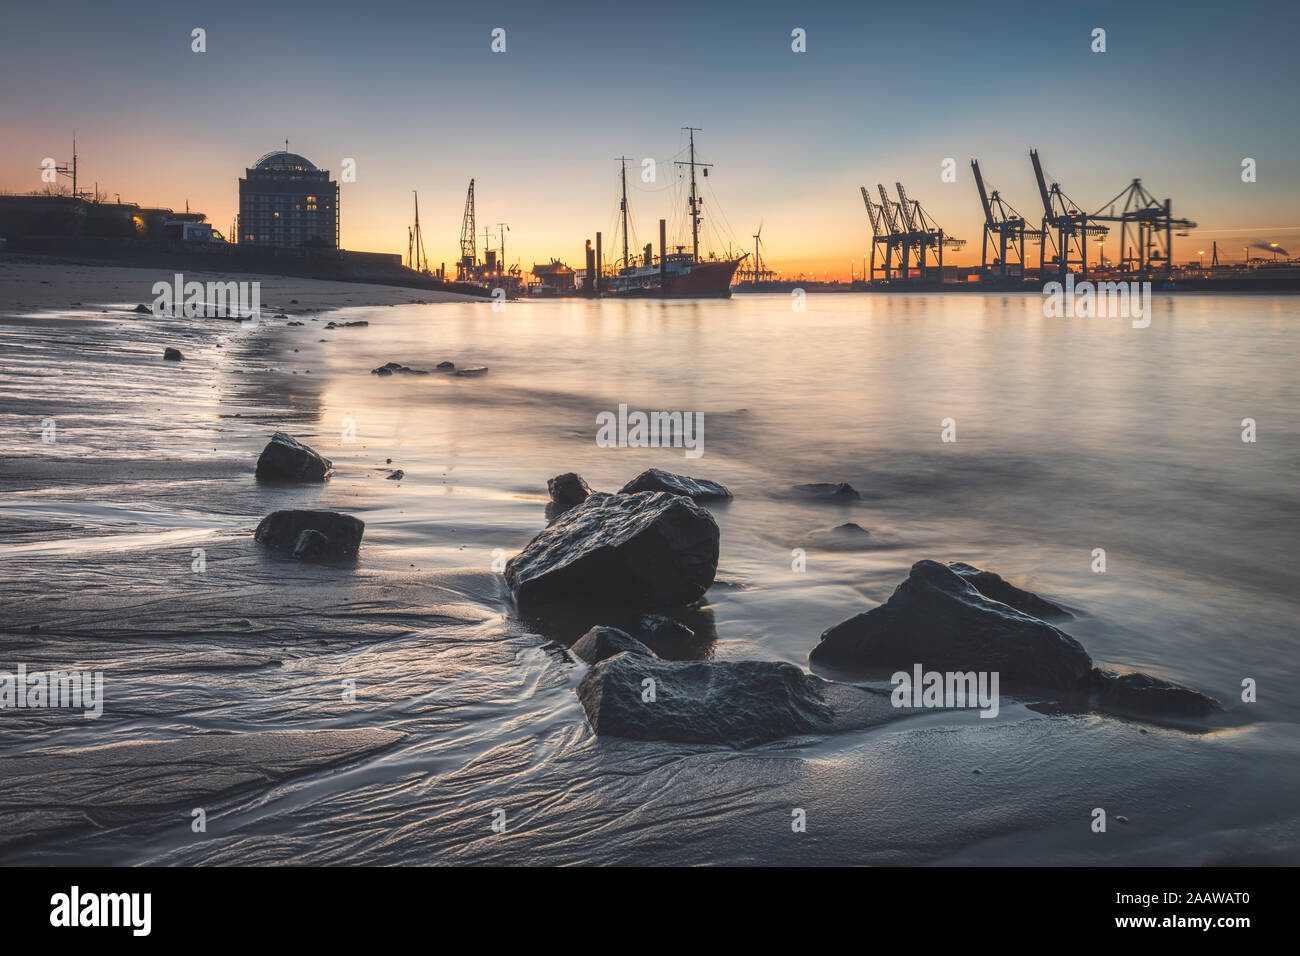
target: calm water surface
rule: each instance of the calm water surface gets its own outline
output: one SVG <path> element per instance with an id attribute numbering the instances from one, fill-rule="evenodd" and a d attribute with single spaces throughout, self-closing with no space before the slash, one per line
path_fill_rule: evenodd
<path id="1" fill-rule="evenodd" d="M 1121 320 L 1045 318 L 1035 297 L 976 295 L 814 295 L 800 314 L 785 296 L 741 296 L 727 302 L 574 301 L 356 308 L 291 327 L 198 329 L 89 312 L 0 326 L 0 528 L 9 659 L 90 662 L 108 669 L 108 705 L 100 722 L 41 715 L 0 728 L 0 745 L 14 753 L 209 732 L 378 725 L 406 732 L 403 742 L 381 756 L 223 802 L 203 840 L 165 813 L 24 849 L 16 859 L 109 862 L 380 862 L 1197 863 L 1298 846 L 1296 583 L 1300 390 L 1293 374 L 1299 302 L 1283 296 L 1158 297 L 1149 329 Z M 714 509 L 723 533 L 718 582 L 689 621 L 706 640 L 688 654 L 789 660 L 802 666 L 824 628 L 886 599 L 916 559 L 967 560 L 1084 612 L 1068 629 L 1104 665 L 1145 668 L 1225 700 L 1232 728 L 1192 735 L 1093 716 L 1046 717 L 1012 704 L 994 721 L 939 714 L 872 731 L 786 741 L 749 751 L 594 739 L 572 692 L 583 671 L 546 642 L 571 640 L 587 620 L 517 620 L 491 560 L 518 551 L 542 525 L 546 478 L 576 470 L 596 489 L 613 490 L 651 465 L 727 483 L 736 500 Z M 356 569 L 306 567 L 261 553 L 247 535 L 268 510 L 297 506 L 348 510 L 367 521 L 365 545 Z M 619 407 L 704 413 L 704 450 L 598 448 L 596 415 Z M 287 430 L 333 459 L 338 473 L 324 488 L 263 489 L 250 480 L 256 454 L 274 429 Z M 850 481 L 864 500 L 845 507 L 789 502 L 779 492 L 803 481 Z M 870 529 L 877 546 L 855 554 L 818 551 L 808 535 L 848 520 Z M 491 367 L 484 377 L 370 375 L 388 360 L 430 370 L 441 360 Z M 1092 835 L 1089 811 L 1101 805 L 1134 824 Z M 160 347 L 177 341 L 188 360 L 160 368 Z M 809 833 L 790 833 L 791 808 L 808 810 Z M 1244 677 L 1259 682 L 1259 703 L 1237 701 Z M 57 420 L 58 444 L 40 443 L 40 421 Z M 357 704 L 338 700 L 342 678 L 358 682 Z M 508 810 L 507 834 L 489 830 L 495 808 Z M 192 548 L 205 548 L 207 572 L 191 572 Z M 329 320 L 368 320 L 367 327 L 323 330 Z M 1257 421 L 1258 442 L 1242 443 L 1243 418 Z M 954 419 L 958 441 L 941 442 L 942 420 Z M 1106 573 L 1092 572 L 1095 548 L 1106 549 Z M 791 570 L 796 548 L 806 549 L 806 572 Z"/>

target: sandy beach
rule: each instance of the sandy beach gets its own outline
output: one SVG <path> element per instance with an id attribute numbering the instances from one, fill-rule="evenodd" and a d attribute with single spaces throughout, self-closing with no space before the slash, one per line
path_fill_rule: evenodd
<path id="1" fill-rule="evenodd" d="M 172 282 L 172 273 L 157 269 L 88 265 L 42 257 L 0 253 L 0 316 L 11 320 L 20 315 L 66 309 L 96 308 L 113 310 L 153 302 L 152 288 L 157 281 Z M 365 305 L 378 306 L 418 302 L 468 301 L 469 297 L 453 293 L 346 282 L 256 274 L 189 272 L 186 280 L 234 282 L 260 281 L 264 309 L 296 314 Z"/>

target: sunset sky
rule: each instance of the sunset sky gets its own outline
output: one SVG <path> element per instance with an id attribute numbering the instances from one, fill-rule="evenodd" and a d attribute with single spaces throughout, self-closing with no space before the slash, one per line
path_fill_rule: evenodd
<path id="1" fill-rule="evenodd" d="M 1135 178 L 1201 227 L 1176 243 L 1175 260 L 1187 262 L 1218 239 L 1221 258 L 1237 261 L 1248 244 L 1276 242 L 1300 254 L 1300 139 L 1296 105 L 1298 12 L 1295 3 L 1102 3 L 1057 10 L 1050 4 L 991 3 L 874 5 L 854 3 L 442 4 L 423 2 L 139 3 L 9 6 L 0 33 L 4 136 L 0 140 L 0 190 L 39 190 L 41 159 L 69 160 L 75 128 L 84 186 L 127 201 L 200 210 L 229 235 L 243 169 L 283 143 L 337 175 L 344 156 L 357 159 L 358 181 L 341 185 L 342 244 L 347 248 L 405 253 L 413 190 L 419 190 L 424 235 L 432 263 L 455 260 L 466 184 L 477 178 L 479 230 L 508 222 L 507 259 L 528 267 L 555 256 L 580 267 L 584 239 L 610 233 L 617 205 L 617 155 L 631 156 L 632 207 L 642 243 L 655 237 L 657 218 L 682 219 L 670 184 L 685 125 L 697 126 L 701 158 L 714 163 L 705 209 L 712 230 L 748 250 L 761 220 L 768 261 L 776 269 L 844 277 L 869 247 L 870 228 L 857 187 L 900 181 L 947 231 L 969 241 L 952 262 L 978 262 L 981 215 L 968 163 L 976 155 L 988 182 L 1030 219 L 1042 215 L 1027 151 L 1037 146 L 1047 172 L 1082 207 L 1094 211 Z M 639 181 L 644 156 L 658 160 L 658 184 Z M 957 182 L 941 183 L 940 164 L 946 156 L 957 160 Z M 207 30 L 207 53 L 190 52 L 194 27 Z M 1257 160 L 1258 182 L 1240 181 L 1245 156 Z M 791 30 L 806 29 L 807 53 L 791 52 Z M 1107 30 L 1107 53 L 1090 52 L 1095 27 Z M 491 52 L 491 30 L 506 30 L 506 53 Z"/>

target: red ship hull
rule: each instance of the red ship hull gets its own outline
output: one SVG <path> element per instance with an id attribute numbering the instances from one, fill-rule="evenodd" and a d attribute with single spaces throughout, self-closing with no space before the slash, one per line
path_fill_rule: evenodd
<path id="1" fill-rule="evenodd" d="M 730 287 L 735 272 L 741 260 L 709 260 L 693 263 L 689 272 L 674 274 L 670 273 L 667 277 L 667 288 L 660 293 L 666 297 L 699 298 L 729 298 L 731 294 Z"/>

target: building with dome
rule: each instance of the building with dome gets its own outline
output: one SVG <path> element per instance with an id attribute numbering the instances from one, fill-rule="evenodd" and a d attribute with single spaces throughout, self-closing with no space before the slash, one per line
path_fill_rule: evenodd
<path id="1" fill-rule="evenodd" d="M 239 180 L 239 206 L 238 239 L 240 244 L 287 248 L 339 248 L 339 184 L 330 179 L 329 171 L 319 169 L 303 156 L 281 150 L 266 154 Z"/>

